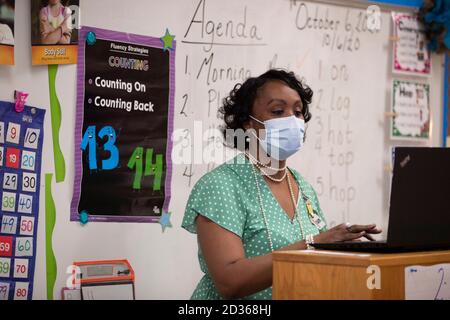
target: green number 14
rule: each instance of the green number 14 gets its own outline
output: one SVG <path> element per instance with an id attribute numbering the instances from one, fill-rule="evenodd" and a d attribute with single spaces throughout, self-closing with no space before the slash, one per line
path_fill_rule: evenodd
<path id="1" fill-rule="evenodd" d="M 141 190 L 141 186 L 142 176 L 147 176 L 154 175 L 153 190 L 156 191 L 161 189 L 161 181 L 163 169 L 163 154 L 157 154 L 155 163 L 152 162 L 153 156 L 153 149 L 150 148 L 146 149 L 145 160 L 145 169 L 143 160 L 144 154 L 144 147 L 137 147 L 134 151 L 128 162 L 127 166 L 131 169 L 135 168 L 135 176 L 133 182 L 133 189 Z"/>

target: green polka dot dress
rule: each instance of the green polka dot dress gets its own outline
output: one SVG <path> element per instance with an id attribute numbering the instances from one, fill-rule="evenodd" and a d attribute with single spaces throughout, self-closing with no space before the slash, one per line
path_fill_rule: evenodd
<path id="1" fill-rule="evenodd" d="M 192 190 L 185 211 L 182 227 L 192 233 L 196 233 L 196 217 L 200 214 L 240 237 L 242 241 L 247 258 L 270 253 L 270 246 L 263 216 L 260 209 L 257 190 L 252 165 L 243 154 L 240 154 L 201 177 Z M 258 173 L 257 177 L 262 195 L 262 199 L 273 244 L 275 250 L 302 240 L 299 223 L 296 217 L 291 221 L 274 196 L 263 177 Z M 200 267 L 204 274 L 190 299 L 223 299 L 218 292 L 209 273 L 205 260 L 199 247 L 198 255 Z M 309 198 L 315 211 L 325 220 L 321 211 L 316 193 L 313 189 L 296 170 L 291 169 L 296 181 L 305 195 Z M 306 236 L 324 231 L 326 227 L 320 230 L 310 221 L 303 198 L 299 197 L 297 206 Z M 244 298 L 245 299 L 272 299 L 272 287 L 266 289 Z"/>

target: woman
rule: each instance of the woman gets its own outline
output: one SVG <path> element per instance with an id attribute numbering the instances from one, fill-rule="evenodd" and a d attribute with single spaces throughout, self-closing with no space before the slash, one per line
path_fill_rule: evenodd
<path id="1" fill-rule="evenodd" d="M 71 9 L 62 5 L 60 0 L 49 0 L 47 5 L 40 10 L 39 18 L 40 24 L 41 44 L 51 45 L 62 44 L 70 44 L 71 39 L 72 25 Z"/>
<path id="2" fill-rule="evenodd" d="M 375 225 L 355 225 L 343 224 L 327 230 L 317 196 L 311 185 L 294 169 L 286 167 L 286 159 L 300 149 L 304 141 L 304 124 L 310 120 L 309 106 L 312 98 L 312 91 L 298 80 L 293 73 L 279 70 L 270 70 L 256 78 L 250 78 L 241 85 L 236 85 L 221 110 L 225 123 L 225 132 L 245 130 L 248 134 L 243 153 L 201 177 L 194 187 L 188 201 L 182 226 L 189 231 L 198 235 L 200 267 L 205 274 L 192 295 L 191 299 L 221 299 L 225 298 L 272 299 L 272 250 L 301 250 L 309 248 L 312 243 L 357 240 L 362 237 L 373 240 L 370 234 L 377 234 L 381 232 Z M 236 139 L 226 135 L 226 139 L 236 147 Z"/>

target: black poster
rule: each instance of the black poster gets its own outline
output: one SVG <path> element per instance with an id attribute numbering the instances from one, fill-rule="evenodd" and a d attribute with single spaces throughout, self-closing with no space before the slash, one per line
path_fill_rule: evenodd
<path id="1" fill-rule="evenodd" d="M 171 136 L 173 128 L 173 118 L 175 43 L 171 43 L 170 47 L 159 38 L 134 35 L 88 27 L 83 27 L 80 32 L 79 54 L 77 100 L 77 114 L 75 138 L 75 163 L 76 171 L 70 220 L 143 222 L 157 222 L 163 212 L 167 212 L 170 198 L 171 159 Z"/>

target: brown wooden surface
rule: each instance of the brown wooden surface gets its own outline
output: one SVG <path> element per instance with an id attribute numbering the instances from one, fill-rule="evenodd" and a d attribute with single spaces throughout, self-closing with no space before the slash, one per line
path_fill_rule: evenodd
<path id="1" fill-rule="evenodd" d="M 450 262 L 450 251 L 438 251 L 392 254 L 376 254 L 313 250 L 303 251 L 282 251 L 273 253 L 273 299 L 404 299 L 404 270 L 407 265 L 430 265 Z M 381 274 L 381 289 L 368 289 L 367 282 L 371 274 L 367 272 L 367 267 L 372 265 L 379 266 Z"/>

